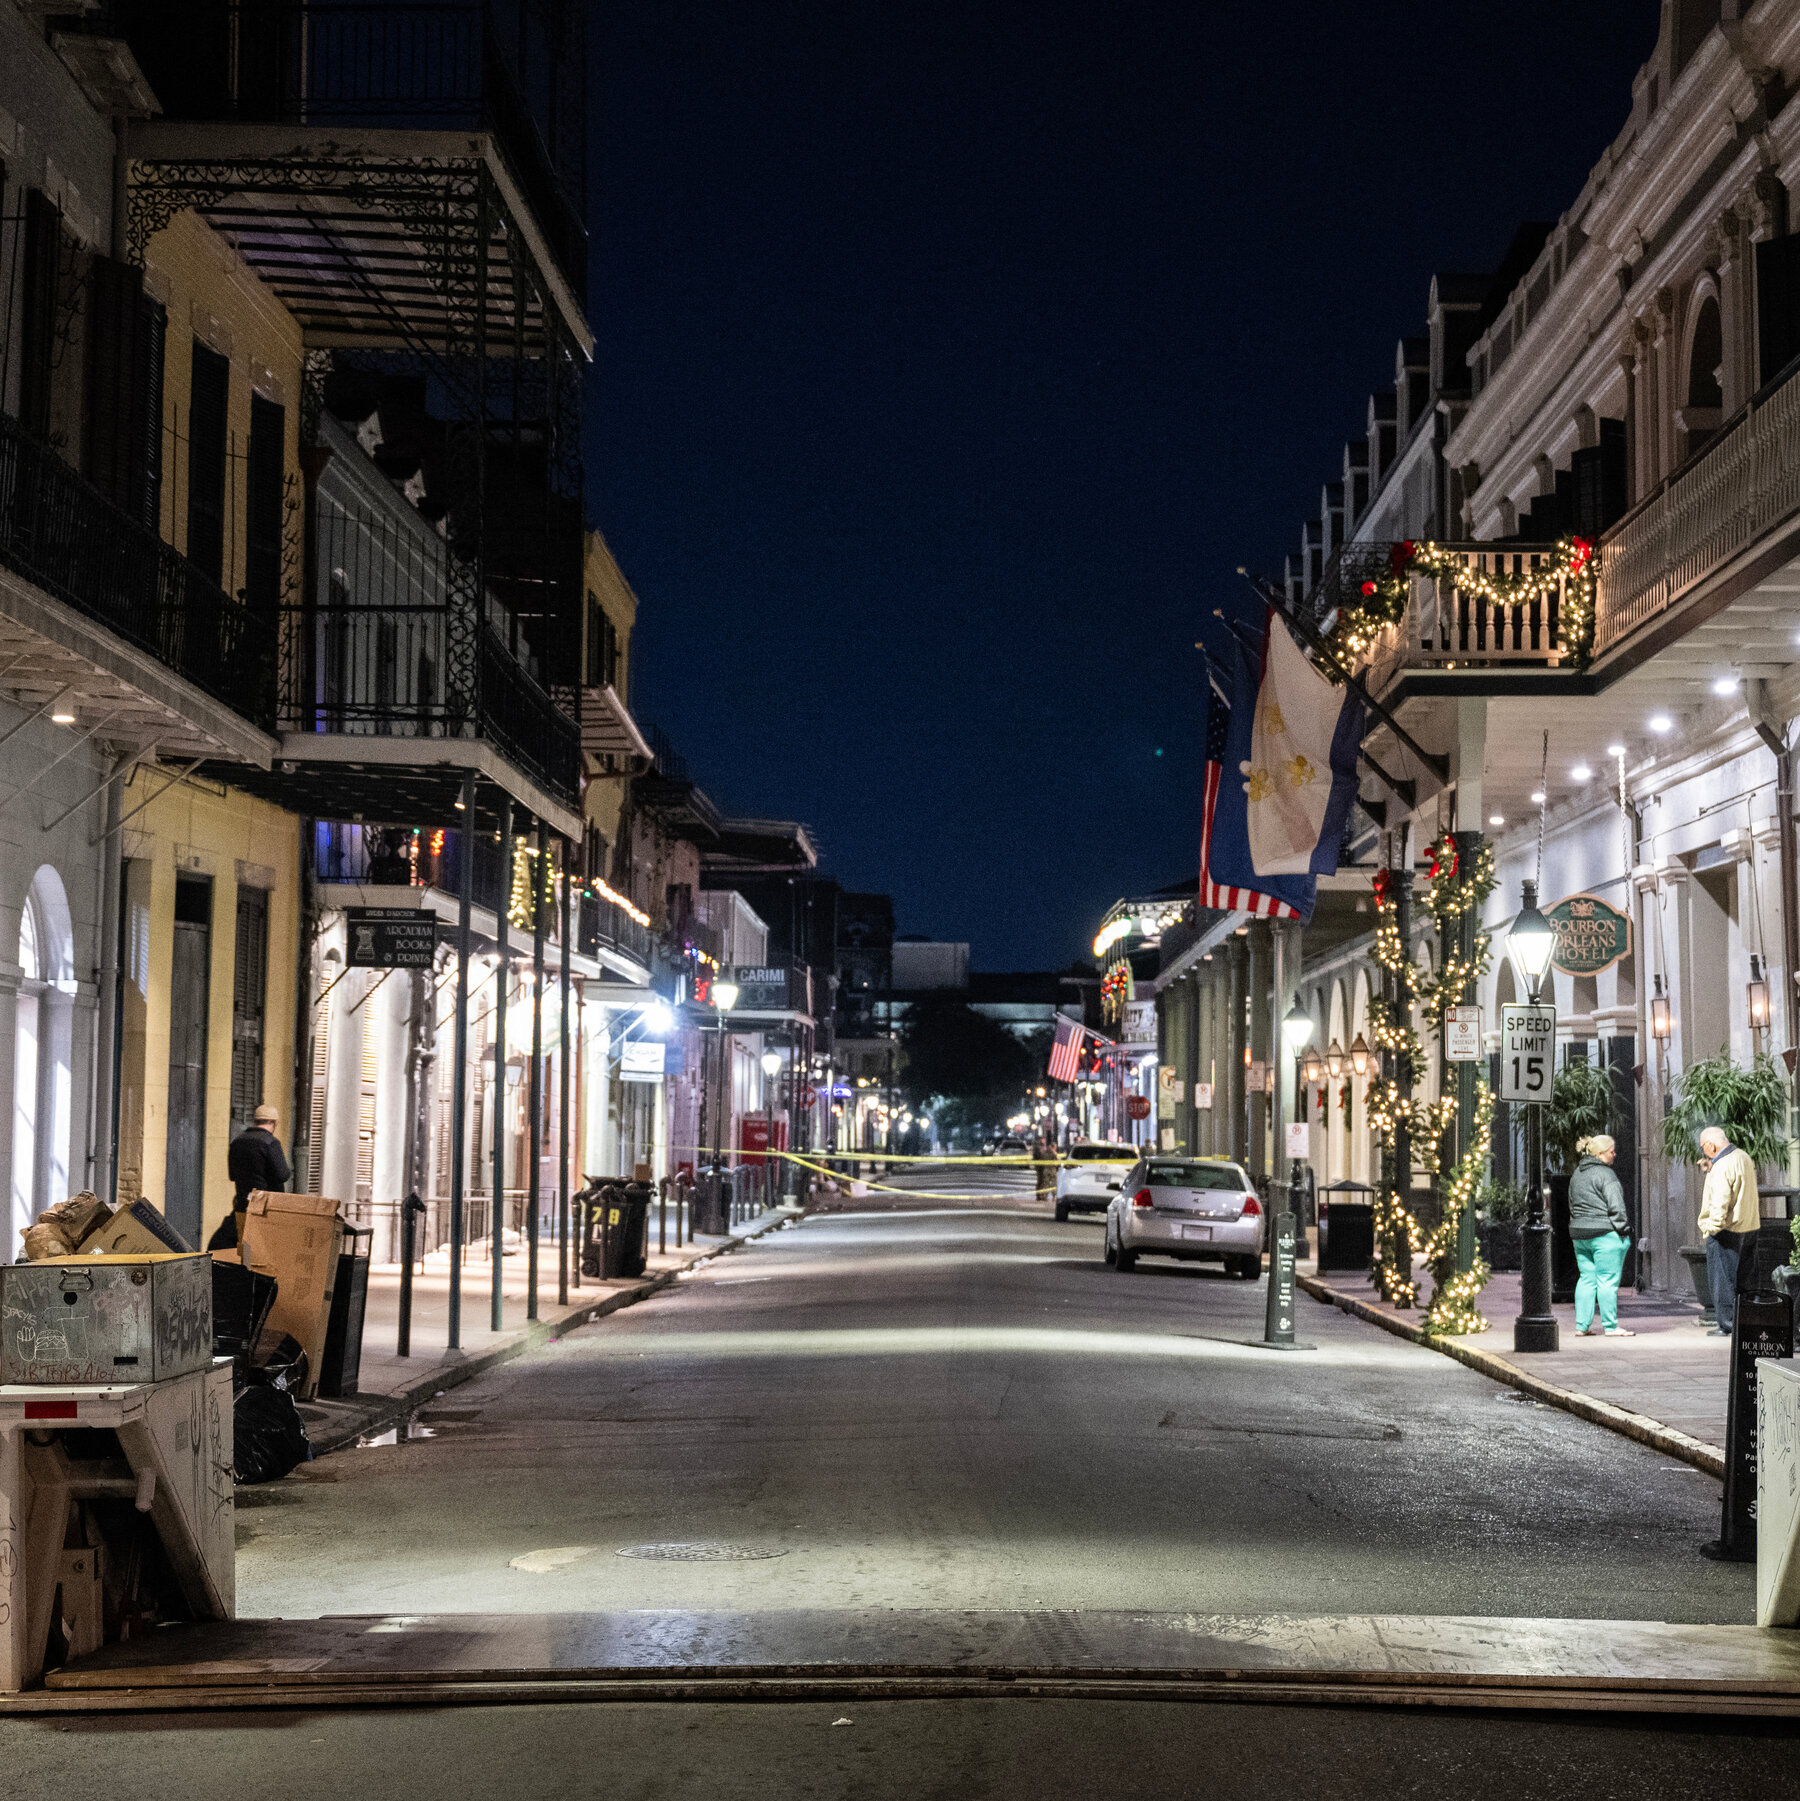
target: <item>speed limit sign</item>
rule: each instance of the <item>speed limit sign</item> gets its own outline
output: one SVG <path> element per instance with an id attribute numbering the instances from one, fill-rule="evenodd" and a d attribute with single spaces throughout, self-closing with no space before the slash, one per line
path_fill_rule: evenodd
<path id="1" fill-rule="evenodd" d="M 1511 1004 L 1502 1006 L 1499 1084 L 1495 1094 L 1500 1101 L 1548 1104 L 1552 1098 L 1556 1020 L 1554 1007 L 1547 1004 Z"/>

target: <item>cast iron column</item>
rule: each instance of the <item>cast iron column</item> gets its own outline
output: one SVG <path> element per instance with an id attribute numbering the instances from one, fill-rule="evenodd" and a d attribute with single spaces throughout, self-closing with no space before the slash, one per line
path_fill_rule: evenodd
<path id="1" fill-rule="evenodd" d="M 536 845 L 537 855 L 532 869 L 533 899 L 533 989 L 531 1065 L 528 1093 L 530 1111 L 527 1232 L 528 1248 L 528 1289 L 527 1320 L 539 1319 L 538 1285 L 539 1269 L 539 1210 L 541 1202 L 542 1124 L 542 1022 L 545 969 L 545 906 L 543 890 L 549 859 L 547 829 L 541 817 L 537 824 Z"/>
<path id="2" fill-rule="evenodd" d="M 1392 974 L 1394 1018 L 1402 1034 L 1402 1048 L 1395 1051 L 1393 1059 L 1394 1079 L 1403 1102 L 1412 1096 L 1416 1075 L 1404 1035 L 1411 1023 L 1411 992 L 1405 968 Z M 1410 1124 L 1404 1111 L 1397 1111 L 1392 1135 L 1394 1188 L 1400 1207 L 1409 1212 L 1412 1198 L 1412 1148 Z M 1395 907 L 1395 921 L 1404 963 L 1411 964 L 1411 908 L 1413 872 L 1409 867 L 1390 870 Z M 1399 1272 L 1403 1280 L 1410 1281 L 1410 1256 L 1407 1267 Z"/>
<path id="3" fill-rule="evenodd" d="M 453 1041 L 452 1133 L 450 1184 L 450 1243 L 447 1348 L 460 1347 L 461 1268 L 464 1247 L 468 1061 L 468 1025 L 474 847 L 476 831 L 476 777 L 466 774 L 462 788 L 463 824 L 459 834 L 458 966 Z"/>
<path id="4" fill-rule="evenodd" d="M 1469 1153 L 1474 1142 L 1478 1063 L 1461 1061 L 1454 1066 L 1457 1108 L 1453 1136 L 1455 1164 L 1460 1164 Z M 1465 1275 L 1474 1265 L 1476 1238 L 1473 1204 L 1465 1208 L 1459 1220 L 1456 1269 Z M 1458 917 L 1452 947 L 1465 968 L 1473 962 L 1478 923 L 1473 908 L 1468 908 Z M 1460 875 L 1471 876 L 1479 861 L 1484 836 L 1478 831 L 1459 831 L 1452 836 Z"/>
<path id="5" fill-rule="evenodd" d="M 493 1061 L 494 1069 L 492 1112 L 493 1128 L 491 1237 L 491 1285 L 490 1326 L 496 1333 L 503 1329 L 502 1285 L 506 1127 L 506 1016 L 509 976 L 509 914 L 513 844 L 511 796 L 503 796 L 500 811 L 500 882 L 496 908 L 496 952 Z"/>
<path id="6" fill-rule="evenodd" d="M 561 892 L 559 997 L 560 1011 L 558 1048 L 559 1112 L 558 1256 L 558 1304 L 568 1305 L 569 1281 L 569 1259 L 571 1128 L 570 1110 L 572 1041 L 570 1030 L 571 969 L 571 898 L 572 876 L 568 867 L 570 847 L 564 840 Z"/>

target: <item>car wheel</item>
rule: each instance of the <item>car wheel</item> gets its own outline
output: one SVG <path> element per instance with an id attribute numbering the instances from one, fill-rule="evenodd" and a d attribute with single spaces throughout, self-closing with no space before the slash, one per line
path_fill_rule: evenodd
<path id="1" fill-rule="evenodd" d="M 1114 1262 L 1115 1268 L 1122 1273 L 1130 1273 L 1136 1268 L 1138 1253 L 1128 1250 L 1121 1244 L 1117 1250 Z"/>
<path id="2" fill-rule="evenodd" d="M 1109 1226 L 1105 1234 L 1103 1250 L 1103 1261 L 1109 1268 L 1116 1265 L 1116 1251 L 1111 1231 Z"/>
<path id="3" fill-rule="evenodd" d="M 1055 1219 L 1060 1222 L 1066 1221 L 1069 1217 L 1069 1207 L 1067 1203 L 1059 1201 L 1055 1206 L 1054 1215 Z"/>
<path id="4" fill-rule="evenodd" d="M 1232 1258 L 1231 1273 L 1242 1279 L 1255 1280 L 1260 1274 L 1260 1257 L 1240 1256 Z"/>

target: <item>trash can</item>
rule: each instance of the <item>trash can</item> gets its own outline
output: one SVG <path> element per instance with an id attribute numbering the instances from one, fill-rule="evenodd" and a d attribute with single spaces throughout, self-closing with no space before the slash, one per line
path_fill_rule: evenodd
<path id="1" fill-rule="evenodd" d="M 602 1205 L 602 1276 L 608 1279 L 629 1278 L 643 1274 L 646 1267 L 645 1243 L 651 1191 L 648 1184 L 634 1182 L 607 1190 Z"/>
<path id="2" fill-rule="evenodd" d="M 1372 1187 L 1353 1181 L 1340 1181 L 1317 1190 L 1318 1270 L 1323 1271 L 1364 1271 L 1370 1267 L 1374 1250 Z"/>
<path id="3" fill-rule="evenodd" d="M 350 1248 L 340 1253 L 328 1320 L 317 1393 L 325 1398 L 337 1398 L 355 1393 L 359 1379 L 373 1230 L 369 1227 L 347 1226 L 344 1231 Z M 356 1248 L 359 1238 L 364 1242 L 360 1253 Z"/>

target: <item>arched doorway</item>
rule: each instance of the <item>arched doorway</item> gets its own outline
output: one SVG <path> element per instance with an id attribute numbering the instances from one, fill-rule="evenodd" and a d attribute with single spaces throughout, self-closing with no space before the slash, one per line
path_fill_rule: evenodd
<path id="1" fill-rule="evenodd" d="M 1723 399 L 1721 376 L 1723 357 L 1721 318 L 1717 297 L 1710 292 L 1700 299 L 1695 312 L 1690 343 L 1684 403 L 1680 418 L 1683 434 L 1682 454 L 1686 458 L 1701 449 L 1717 432 L 1722 421 Z"/>
<path id="2" fill-rule="evenodd" d="M 56 870 L 45 864 L 35 875 L 22 905 L 16 957 L 21 971 L 15 1022 L 11 1223 L 13 1235 L 8 1254 L 16 1252 L 19 1236 L 45 1208 L 68 1197 L 72 1103 L 71 1006 L 74 991 L 72 934 L 65 891 Z"/>

